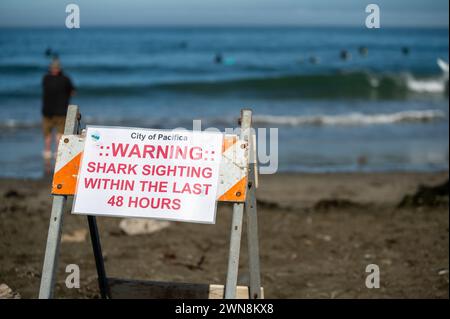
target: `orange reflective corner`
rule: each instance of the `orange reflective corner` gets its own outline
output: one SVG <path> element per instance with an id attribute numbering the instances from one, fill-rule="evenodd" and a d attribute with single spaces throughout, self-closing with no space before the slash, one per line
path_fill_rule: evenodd
<path id="1" fill-rule="evenodd" d="M 246 197 L 247 181 L 247 177 L 244 177 L 230 188 L 224 194 L 218 198 L 218 201 L 225 201 L 240 202 L 244 202 Z"/>
<path id="2" fill-rule="evenodd" d="M 222 153 L 223 153 L 237 142 L 237 136 L 225 136 L 223 140 Z"/>
<path id="3" fill-rule="evenodd" d="M 82 151 L 71 160 L 58 171 L 54 174 L 53 178 L 52 189 L 52 194 L 57 195 L 74 195 L 76 190 L 76 186 L 78 174 L 80 168 L 80 164 L 82 153 Z"/>

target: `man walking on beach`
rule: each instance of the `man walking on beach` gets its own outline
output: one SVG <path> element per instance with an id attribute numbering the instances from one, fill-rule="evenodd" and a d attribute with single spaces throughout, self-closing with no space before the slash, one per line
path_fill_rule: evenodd
<path id="1" fill-rule="evenodd" d="M 43 91 L 42 110 L 43 120 L 42 124 L 45 143 L 45 148 L 43 153 L 44 159 L 50 159 L 52 154 L 51 149 L 52 144 L 53 130 L 56 130 L 55 144 L 57 145 L 64 131 L 65 121 L 67 110 L 71 96 L 75 93 L 75 89 L 70 79 L 62 72 L 59 61 L 58 59 L 53 59 L 50 65 L 48 73 L 44 76 L 42 81 Z"/>

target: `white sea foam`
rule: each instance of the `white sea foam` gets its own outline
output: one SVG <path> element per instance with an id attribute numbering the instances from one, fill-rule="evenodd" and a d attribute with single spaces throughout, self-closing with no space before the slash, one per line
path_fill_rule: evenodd
<path id="1" fill-rule="evenodd" d="M 411 91 L 422 93 L 441 93 L 446 91 L 447 83 L 446 78 L 416 79 L 410 75 L 406 80 L 407 88 Z"/>
<path id="2" fill-rule="evenodd" d="M 406 80 L 406 85 L 409 90 L 421 93 L 441 93 L 446 91 L 448 86 L 449 74 L 449 68 L 448 63 L 438 58 L 437 63 L 442 71 L 442 75 L 438 77 L 431 78 L 425 79 L 417 79 L 410 74 L 407 75 Z"/>
<path id="3" fill-rule="evenodd" d="M 254 123 L 262 125 L 299 126 L 324 126 L 328 125 L 341 126 L 356 126 L 399 123 L 408 122 L 430 122 L 444 119 L 448 117 L 443 111 L 437 110 L 411 110 L 393 113 L 388 113 L 366 114 L 353 112 L 344 114 L 328 115 L 299 116 L 283 115 L 254 115 L 253 118 Z M 150 120 L 146 119 L 141 120 L 134 118 L 127 119 L 86 117 L 83 119 L 90 123 L 94 123 L 102 125 L 125 126 L 129 126 L 136 125 L 142 127 L 159 127 L 157 124 L 168 120 L 164 119 L 154 119 Z M 6 119 L 0 122 L 0 129 L 35 129 L 41 126 L 40 120 L 32 121 L 28 120 Z M 203 119 L 205 125 L 213 127 L 232 126 L 235 121 L 234 117 L 218 118 L 212 117 Z M 170 123 L 169 127 L 189 127 L 191 120 L 183 119 L 178 119 Z"/>
<path id="4" fill-rule="evenodd" d="M 263 115 L 256 115 L 253 117 L 253 121 L 258 124 L 286 125 L 291 126 L 316 125 L 343 125 L 373 125 L 398 123 L 407 122 L 428 122 L 445 118 L 446 116 L 444 112 L 437 110 L 412 110 L 406 111 L 392 113 L 366 114 L 358 113 L 354 113 L 334 115 L 300 116 L 285 116 Z"/>

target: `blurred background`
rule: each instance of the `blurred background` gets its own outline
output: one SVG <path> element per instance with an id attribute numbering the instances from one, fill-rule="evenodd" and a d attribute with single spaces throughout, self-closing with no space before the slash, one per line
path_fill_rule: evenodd
<path id="1" fill-rule="evenodd" d="M 70 76 L 78 91 L 72 102 L 80 106 L 85 123 L 157 128 L 192 127 L 192 119 L 201 119 L 204 127 L 235 127 L 240 108 L 249 107 L 254 110 L 255 126 L 279 128 L 279 170 L 284 172 L 433 171 L 449 170 L 448 74 L 437 64 L 438 58 L 448 63 L 448 1 L 377 1 L 381 11 L 381 29 L 368 29 L 365 24 L 367 3 L 359 0 L 329 1 L 255 0 L 215 2 L 203 0 L 181 1 L 76 1 L 80 8 L 81 29 L 65 28 L 65 3 L 58 1 L 21 1 L 3 0 L 0 4 L 0 171 L 0 177 L 39 177 L 43 176 L 41 122 L 41 80 L 47 69 L 51 56 L 59 56 L 64 72 Z"/>

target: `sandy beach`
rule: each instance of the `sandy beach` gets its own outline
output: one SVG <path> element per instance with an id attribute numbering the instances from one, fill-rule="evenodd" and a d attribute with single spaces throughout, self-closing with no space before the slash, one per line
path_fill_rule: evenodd
<path id="1" fill-rule="evenodd" d="M 448 183 L 446 196 L 436 196 L 431 190 L 431 198 L 405 197 L 416 193 L 420 185 L 435 186 L 448 181 L 448 172 L 433 173 L 278 174 L 271 176 L 261 176 L 258 192 L 259 226 L 262 279 L 266 298 L 448 298 L 449 228 L 448 201 Z M 146 235 L 128 236 L 119 229 L 120 218 L 98 218 L 108 277 L 223 284 L 225 280 L 231 210 L 231 205 L 219 205 L 216 225 L 204 225 L 172 222 L 168 228 Z M 49 180 L 0 179 L 0 284 L 5 283 L 23 298 L 37 298 L 50 213 L 51 200 Z M 69 215 L 69 210 L 65 216 L 56 294 L 56 298 L 98 298 L 95 265 L 84 216 Z M 78 263 L 81 271 L 81 289 L 67 289 L 64 284 L 66 264 Z M 365 285 L 365 267 L 372 262 L 380 267 L 381 285 L 380 289 L 367 289 Z M 239 282 L 245 285 L 247 281 L 245 234 Z"/>

